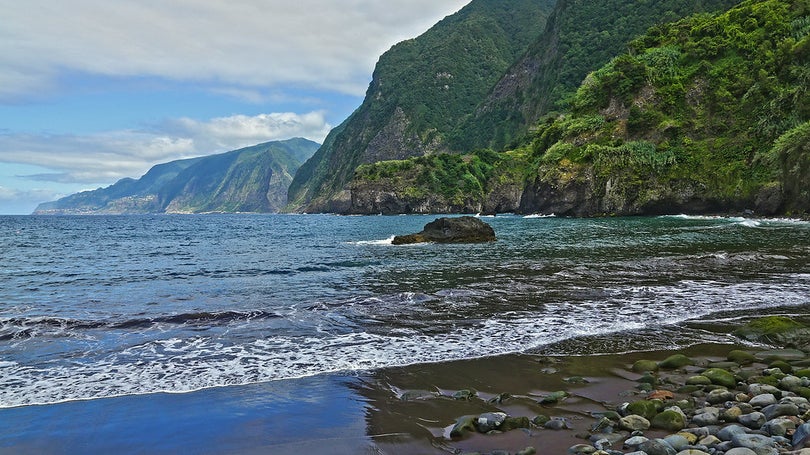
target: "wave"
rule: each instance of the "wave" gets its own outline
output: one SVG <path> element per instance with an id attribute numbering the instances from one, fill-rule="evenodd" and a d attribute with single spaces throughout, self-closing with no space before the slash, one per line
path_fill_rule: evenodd
<path id="1" fill-rule="evenodd" d="M 695 215 L 680 214 L 676 215 L 662 215 L 657 218 L 670 219 L 676 219 L 702 221 L 722 221 L 746 227 L 760 227 L 764 225 L 810 225 L 810 220 L 797 219 L 793 218 L 757 218 L 739 217 L 715 215 Z"/>
<path id="2" fill-rule="evenodd" d="M 370 240 L 347 242 L 352 245 L 376 245 L 374 246 L 390 245 L 392 244 L 395 236 L 393 235 L 388 238 L 380 240 Z"/>
<path id="3" fill-rule="evenodd" d="M 557 216 L 556 215 L 552 213 L 553 214 L 532 214 L 526 215 L 522 218 L 528 219 L 545 218 L 554 218 Z"/>
<path id="4" fill-rule="evenodd" d="M 81 361 L 56 362 L 33 368 L 29 365 L 7 363 L 0 366 L 0 382 L 15 386 L 0 388 L 0 407 L 8 407 L 161 392 L 184 393 L 207 388 L 263 382 L 345 372 L 356 372 L 421 363 L 433 363 L 522 352 L 531 352 L 569 340 L 641 330 L 655 333 L 683 322 L 708 316 L 727 309 L 728 300 L 747 311 L 784 306 L 784 302 L 807 305 L 807 276 L 798 276 L 786 284 L 750 283 L 724 284 L 712 281 L 682 281 L 664 286 L 619 286 L 609 292 L 589 295 L 579 303 L 563 301 L 545 303 L 541 309 L 501 311 L 472 318 L 443 320 L 461 310 L 470 311 L 470 292 L 462 289 L 431 294 L 407 293 L 363 299 L 317 310 L 322 315 L 296 314 L 295 318 L 323 316 L 325 322 L 340 319 L 340 325 L 366 318 L 366 323 L 348 331 L 310 333 L 254 333 L 249 337 L 223 337 L 201 334 L 187 337 L 169 334 L 163 339 L 148 340 L 101 355 L 91 353 Z M 157 320 L 170 324 L 184 324 L 239 319 L 279 317 L 274 312 L 248 312 L 192 313 L 106 324 L 112 327 L 132 326 Z M 660 337 L 652 341 L 674 347 L 701 341 L 700 335 L 690 332 L 679 339 Z M 38 322 L 44 324 L 61 324 L 64 320 L 50 318 Z M 436 305 L 446 309 L 446 314 L 435 315 Z M 400 308 L 391 314 L 383 314 L 386 309 Z M 428 313 L 431 323 L 422 326 Z M 636 345 L 645 347 L 642 337 Z M 667 332 L 682 333 L 680 329 Z"/>
<path id="5" fill-rule="evenodd" d="M 63 318 L 41 317 L 23 317 L 0 319 L 0 341 L 5 341 L 44 336 L 71 336 L 76 335 L 85 330 L 113 330 L 147 328 L 163 325 L 189 326 L 216 323 L 226 324 L 238 321 L 245 321 L 273 319 L 283 317 L 275 312 L 257 310 L 244 312 L 231 311 L 217 312 L 200 312 L 160 316 L 148 318 L 135 318 L 122 321 L 92 321 Z"/>

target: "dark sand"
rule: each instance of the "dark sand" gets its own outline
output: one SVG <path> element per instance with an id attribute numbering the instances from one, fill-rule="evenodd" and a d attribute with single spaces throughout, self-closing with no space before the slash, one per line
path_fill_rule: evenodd
<path id="1" fill-rule="evenodd" d="M 676 351 L 659 351 L 587 356 L 568 356 L 547 358 L 542 356 L 518 355 L 391 369 L 381 371 L 364 380 L 357 391 L 368 400 L 367 430 L 380 452 L 390 454 L 417 454 L 506 451 L 515 452 L 530 446 L 535 447 L 540 454 L 565 454 L 570 446 L 587 442 L 576 435 L 586 433 L 598 419 L 598 413 L 614 409 L 622 403 L 644 398 L 648 394 L 637 389 L 641 375 L 631 371 L 632 364 L 638 359 L 661 360 L 676 352 L 713 361 L 725 360 L 727 352 L 740 347 L 726 344 L 703 344 Z M 507 433 L 491 435 L 472 434 L 458 440 L 449 440 L 444 437 L 446 430 L 458 417 L 496 411 L 532 418 L 538 414 L 567 418 L 573 429 L 558 431 L 538 428 L 513 430 Z M 399 397 L 406 389 L 438 392 L 443 396 L 435 399 L 403 401 Z M 556 405 L 542 406 L 537 401 L 545 395 L 558 390 L 569 391 L 571 397 Z M 478 390 L 478 398 L 469 401 L 449 399 L 456 391 L 471 388 Z M 503 404 L 489 404 L 488 400 L 504 392 L 515 396 Z M 577 376 L 585 377 L 588 384 L 570 384 L 563 379 Z"/>

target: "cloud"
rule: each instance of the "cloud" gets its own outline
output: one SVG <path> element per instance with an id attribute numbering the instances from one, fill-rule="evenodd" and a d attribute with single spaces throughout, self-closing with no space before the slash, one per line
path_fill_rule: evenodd
<path id="1" fill-rule="evenodd" d="M 419 35 L 442 17 L 459 9 L 468 0 L 297 0 L 293 2 L 282 0 L 137 0 L 122 2 L 103 0 L 54 1 L 50 0 L 0 0 L 4 24 L 0 31 L 0 54 L 4 57 L 0 70 L 0 100 L 12 100 L 53 90 L 64 72 L 120 77 L 147 76 L 179 81 L 214 82 L 221 87 L 236 87 L 243 96 L 254 96 L 249 87 L 271 88 L 291 84 L 361 96 L 367 87 L 369 76 L 378 56 L 396 42 Z"/>
<path id="2" fill-rule="evenodd" d="M 29 180 L 65 183 L 83 183 L 114 182 L 123 177 L 140 177 L 153 165 L 174 160 L 228 151 L 268 141 L 299 137 L 321 142 L 332 127 L 325 121 L 324 112 L 313 112 L 305 114 L 275 113 L 250 116 L 239 115 L 202 121 L 185 118 L 169 120 L 143 130 L 125 130 L 83 135 L 61 135 L 0 133 L 0 162 L 32 165 L 54 171 L 23 176 Z"/>
<path id="3" fill-rule="evenodd" d="M 38 189 L 24 190 L 12 189 L 0 186 L 0 213 L 5 214 L 30 214 L 39 203 L 58 199 L 67 195 L 66 194 L 48 189 Z"/>

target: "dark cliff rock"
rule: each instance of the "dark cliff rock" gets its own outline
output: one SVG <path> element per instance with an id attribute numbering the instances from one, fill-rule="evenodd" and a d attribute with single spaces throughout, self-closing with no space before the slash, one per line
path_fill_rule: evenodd
<path id="1" fill-rule="evenodd" d="M 438 243 L 478 243 L 491 242 L 496 240 L 495 232 L 491 226 L 475 217 L 467 216 L 455 218 L 440 218 L 425 225 L 424 229 L 419 233 L 395 237 L 392 243 L 398 245 L 433 242 Z"/>

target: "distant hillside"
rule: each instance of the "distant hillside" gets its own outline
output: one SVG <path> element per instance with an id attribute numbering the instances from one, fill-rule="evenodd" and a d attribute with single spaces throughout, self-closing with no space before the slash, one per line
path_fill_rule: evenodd
<path id="1" fill-rule="evenodd" d="M 552 111 L 565 111 L 568 103 L 587 74 L 605 64 L 613 57 L 627 50 L 627 43 L 654 25 L 675 21 L 695 13 L 725 10 L 737 4 L 740 0 L 668 0 L 646 1 L 610 0 L 560 0 L 549 18 L 544 32 L 500 79 L 488 96 L 451 135 L 450 146 L 454 151 L 467 151 L 482 148 L 501 150 L 520 143 L 542 116 Z"/>
<path id="2" fill-rule="evenodd" d="M 556 0 L 474 0 L 459 12 L 444 19 L 418 38 L 399 43 L 381 57 L 377 65 L 364 102 L 342 125 L 332 131 L 319 151 L 300 169 L 289 190 L 290 209 L 306 211 L 342 211 L 349 207 L 348 184 L 359 164 L 424 155 L 446 149 L 446 137 L 486 96 L 494 84 L 544 29 L 546 20 Z"/>
<path id="3" fill-rule="evenodd" d="M 303 159 L 310 157 L 320 145 L 305 139 L 297 138 L 284 141 L 270 142 L 221 154 L 171 162 L 154 166 L 144 176 L 137 180 L 126 178 L 108 187 L 79 193 L 51 202 L 41 204 L 33 214 L 118 214 L 163 213 L 242 212 L 278 212 L 286 203 L 288 186 Z"/>

